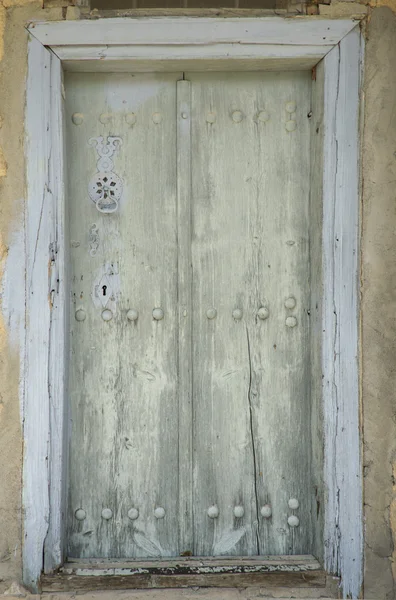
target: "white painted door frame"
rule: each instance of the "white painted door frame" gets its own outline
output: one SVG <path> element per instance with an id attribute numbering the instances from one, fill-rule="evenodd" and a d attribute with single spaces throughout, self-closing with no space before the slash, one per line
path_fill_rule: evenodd
<path id="1" fill-rule="evenodd" d="M 62 564 L 64 557 L 64 530 L 67 480 L 67 371 L 68 303 L 65 291 L 67 278 L 66 243 L 67 238 L 66 197 L 64 178 L 63 69 L 88 71 L 103 70 L 139 71 L 178 70 L 277 70 L 312 69 L 318 83 L 312 102 L 324 119 L 321 141 L 315 150 L 311 177 L 323 200 L 321 329 L 322 333 L 322 388 L 325 506 L 324 545 L 325 567 L 328 572 L 341 576 L 344 595 L 357 599 L 362 583 L 363 537 L 361 453 L 359 402 L 359 124 L 363 42 L 358 24 L 352 20 L 330 20 L 308 17 L 285 19 L 276 17 L 256 18 L 128 18 L 30 24 L 26 116 L 27 189 L 26 218 L 26 317 L 25 344 L 21 351 L 24 379 L 21 389 L 24 425 L 24 481 L 23 485 L 24 531 L 23 564 L 25 584 L 36 590 L 42 570 L 50 572 Z"/>

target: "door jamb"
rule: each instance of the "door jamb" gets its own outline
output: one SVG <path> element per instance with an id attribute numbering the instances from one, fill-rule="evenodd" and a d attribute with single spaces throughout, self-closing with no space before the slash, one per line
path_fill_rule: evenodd
<path id="1" fill-rule="evenodd" d="M 21 389 L 24 429 L 23 497 L 24 519 L 23 569 L 25 585 L 37 591 L 42 570 L 49 574 L 64 561 L 64 515 L 66 499 L 67 429 L 67 358 L 68 304 L 65 292 L 67 223 L 65 205 L 63 98 L 62 70 L 172 70 L 177 63 L 177 70 L 310 69 L 322 81 L 323 103 L 322 161 L 317 165 L 323 200 L 323 237 L 322 376 L 322 405 L 324 425 L 324 468 L 325 502 L 324 549 L 326 572 L 341 576 L 344 596 L 357 598 L 362 584 L 363 522 L 359 390 L 359 291 L 360 102 L 363 56 L 363 39 L 356 21 L 308 18 L 286 19 L 276 17 L 219 19 L 165 17 L 160 19 L 137 18 L 105 19 L 98 21 L 35 23 L 28 26 L 29 36 L 26 124 L 27 194 L 25 226 L 26 260 L 26 313 L 20 317 L 26 324 L 25 344 L 21 351 L 23 382 Z"/>

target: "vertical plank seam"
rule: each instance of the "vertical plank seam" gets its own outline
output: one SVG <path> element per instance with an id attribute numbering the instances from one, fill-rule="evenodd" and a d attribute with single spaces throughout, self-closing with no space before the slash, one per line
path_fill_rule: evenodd
<path id="1" fill-rule="evenodd" d="M 260 555 L 260 537 L 259 526 L 260 522 L 259 515 L 259 503 L 257 483 L 257 463 L 255 443 L 253 429 L 253 414 L 251 400 L 252 374 L 252 368 L 251 353 L 249 333 L 247 323 L 246 325 L 247 345 L 249 366 L 249 370 L 248 399 L 250 423 L 250 430 L 252 449 L 253 466 L 254 482 L 254 486 L 256 510 L 256 517 L 257 521 L 256 534 L 257 554 Z"/>

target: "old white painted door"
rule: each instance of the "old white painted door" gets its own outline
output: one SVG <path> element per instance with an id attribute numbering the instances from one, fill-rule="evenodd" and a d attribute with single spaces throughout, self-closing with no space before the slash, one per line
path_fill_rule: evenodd
<path id="1" fill-rule="evenodd" d="M 68 509 L 68 557 L 144 557 L 234 555 L 300 554 L 312 552 L 312 483 L 310 413 L 310 260 L 309 145 L 310 73 L 262 73 L 97 74 L 69 73 L 66 78 L 70 260 L 70 347 L 69 390 L 71 419 Z"/>

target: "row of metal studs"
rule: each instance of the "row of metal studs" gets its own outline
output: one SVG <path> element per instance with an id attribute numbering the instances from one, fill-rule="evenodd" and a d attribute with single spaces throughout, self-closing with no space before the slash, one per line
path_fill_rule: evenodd
<path id="1" fill-rule="evenodd" d="M 260 320 L 264 320 L 268 319 L 270 314 L 268 308 L 262 307 L 258 310 L 257 315 Z M 160 308 L 155 308 L 152 312 L 153 319 L 158 321 L 164 319 L 164 311 Z M 139 314 L 136 309 L 129 309 L 126 315 L 129 321 L 137 321 Z M 109 309 L 104 309 L 101 314 L 103 321 L 109 321 L 114 317 L 113 312 Z M 75 317 L 77 321 L 84 321 L 86 317 L 86 313 L 84 309 L 80 308 L 75 313 Z M 295 327 L 297 324 L 297 319 L 293 316 L 288 316 L 285 321 L 285 324 L 289 327 Z M 206 315 L 209 320 L 215 319 L 217 315 L 217 311 L 214 307 L 207 310 Z M 243 315 L 242 309 L 234 309 L 231 316 L 236 320 L 241 320 Z M 286 308 L 290 308 L 287 305 Z"/>
<path id="2" fill-rule="evenodd" d="M 286 103 L 285 108 L 286 112 L 290 115 L 290 119 L 286 123 L 286 129 L 289 131 L 295 130 L 296 126 L 295 120 L 293 117 L 296 110 L 296 103 L 291 101 Z M 264 123 L 270 120 L 270 114 L 265 109 L 255 114 L 257 120 Z M 240 123 L 245 117 L 244 113 L 240 110 L 234 110 L 231 115 L 232 120 L 236 123 Z M 99 117 L 99 121 L 104 125 L 108 124 L 113 120 L 113 113 L 102 113 Z M 84 114 L 77 112 L 72 114 L 72 122 L 76 125 L 81 125 L 84 121 Z M 126 114 L 124 118 L 127 124 L 131 126 L 135 124 L 137 120 L 137 115 L 132 112 Z M 154 124 L 160 124 L 162 120 L 162 115 L 158 111 L 152 114 L 152 120 Z M 211 124 L 216 121 L 216 112 L 208 112 L 206 116 L 206 121 Z M 182 118 L 187 119 L 188 117 L 187 113 L 182 113 Z"/>
<path id="3" fill-rule="evenodd" d="M 207 511 L 207 516 L 212 519 L 219 517 L 219 509 L 217 505 L 211 505 Z M 270 505 L 267 504 L 261 507 L 260 513 L 262 517 L 267 519 L 272 516 L 272 510 Z M 75 511 L 75 518 L 80 521 L 86 520 L 86 513 L 84 509 L 80 508 Z M 130 508 L 127 514 L 130 520 L 136 520 L 139 516 L 139 510 L 136 508 Z M 240 505 L 234 507 L 234 516 L 241 519 L 244 515 L 244 507 Z M 104 520 L 110 520 L 113 515 L 112 510 L 108 508 L 103 508 L 101 515 Z M 298 517 L 294 515 L 290 515 L 288 518 L 288 526 L 295 527 L 299 525 L 299 521 Z M 157 519 L 161 519 L 165 517 L 165 509 L 162 507 L 157 507 L 154 511 L 154 515 Z M 299 502 L 295 497 L 288 500 L 288 505 L 290 509 L 295 510 L 299 508 Z"/>

